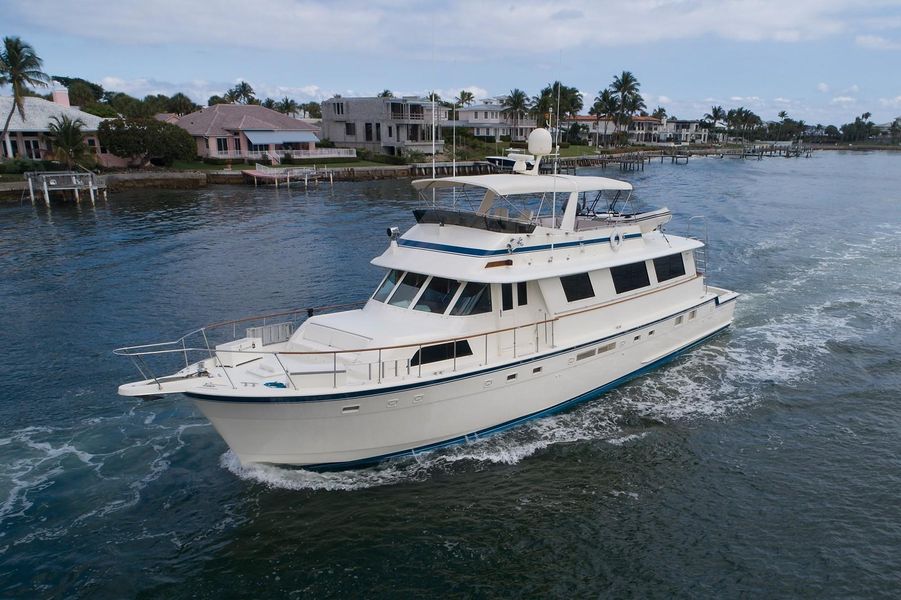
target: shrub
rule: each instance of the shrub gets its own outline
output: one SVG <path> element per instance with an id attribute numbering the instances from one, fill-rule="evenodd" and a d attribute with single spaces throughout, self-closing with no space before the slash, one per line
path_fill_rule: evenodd
<path id="1" fill-rule="evenodd" d="M 196 145 L 192 136 L 182 128 L 150 118 L 111 119 L 101 122 L 97 132 L 101 145 L 107 148 L 114 155 L 130 159 L 134 163 L 142 165 L 148 162 L 169 166 L 176 160 L 189 160 L 195 156 Z"/>
<path id="2" fill-rule="evenodd" d="M 335 143 L 330 140 L 331 139 L 326 138 L 321 140 L 315 145 L 320 148 L 333 148 L 335 147 Z"/>
<path id="3" fill-rule="evenodd" d="M 2 163 L 0 163 L 0 173 L 5 174 L 20 174 L 31 171 L 43 171 L 59 169 L 59 165 L 51 161 L 39 160 L 19 157 Z"/>

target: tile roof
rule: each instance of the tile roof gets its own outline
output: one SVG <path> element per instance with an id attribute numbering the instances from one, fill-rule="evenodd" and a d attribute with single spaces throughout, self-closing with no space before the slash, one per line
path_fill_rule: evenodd
<path id="1" fill-rule="evenodd" d="M 84 131 L 96 131 L 102 118 L 85 112 L 73 107 L 66 107 L 44 99 L 35 97 L 24 97 L 25 118 L 24 122 L 16 110 L 12 117 L 9 130 L 13 132 L 37 131 L 46 132 L 53 117 L 60 117 L 67 114 L 71 119 L 81 119 L 85 124 Z M 4 120 L 12 108 L 13 96 L 0 96 L 0 114 Z"/>
<path id="2" fill-rule="evenodd" d="M 233 131 L 244 130 L 288 131 L 311 131 L 316 128 L 302 121 L 258 105 L 222 104 L 217 104 L 186 115 L 179 119 L 176 124 L 189 132 L 192 136 L 202 136 L 223 137 L 232 135 Z"/>

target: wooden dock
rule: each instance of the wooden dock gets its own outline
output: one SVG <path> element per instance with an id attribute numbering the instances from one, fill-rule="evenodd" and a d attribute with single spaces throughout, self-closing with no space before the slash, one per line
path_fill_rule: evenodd
<path id="1" fill-rule="evenodd" d="M 50 207 L 51 194 L 56 193 L 72 197 L 76 202 L 80 202 L 82 194 L 86 193 L 92 204 L 96 202 L 96 197 L 102 193 L 105 200 L 107 192 L 105 183 L 92 172 L 88 171 L 70 171 L 42 172 L 25 172 L 29 195 L 33 205 L 36 200 L 36 193 L 42 194 L 46 205 Z"/>

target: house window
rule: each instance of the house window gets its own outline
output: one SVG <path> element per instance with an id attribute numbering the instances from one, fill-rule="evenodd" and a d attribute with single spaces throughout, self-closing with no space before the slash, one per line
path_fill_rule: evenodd
<path id="1" fill-rule="evenodd" d="M 348 136 L 354 137 L 356 136 L 356 132 L 355 123 L 350 122 L 346 122 L 348 123 L 345 123 L 345 135 Z"/>
<path id="2" fill-rule="evenodd" d="M 375 126 L 375 137 L 376 141 L 381 141 L 381 128 L 380 123 L 376 123 Z"/>
<path id="3" fill-rule="evenodd" d="M 465 340 L 443 343 L 430 346 L 426 346 L 417 351 L 411 360 L 410 365 L 415 366 L 469 356 L 473 354 L 469 343 Z"/>
<path id="4" fill-rule="evenodd" d="M 40 145 L 38 139 L 24 139 L 25 150 L 26 156 L 33 159 L 40 159 Z"/>
<path id="5" fill-rule="evenodd" d="M 388 127 L 388 132 L 387 136 L 390 140 L 393 136 L 393 128 L 390 124 Z"/>
<path id="6" fill-rule="evenodd" d="M 413 309 L 416 310 L 441 314 L 445 312 L 459 287 L 459 283 L 456 281 L 439 277 L 432 277 Z"/>
<path id="7" fill-rule="evenodd" d="M 236 153 L 240 154 L 242 150 L 241 149 L 241 140 L 240 136 L 234 136 L 233 139 L 233 146 Z"/>
<path id="8" fill-rule="evenodd" d="M 373 134 L 372 123 L 365 123 L 365 141 L 372 141 L 373 139 Z"/>
<path id="9" fill-rule="evenodd" d="M 528 303 L 527 288 L 527 282 L 517 282 L 517 305 L 520 306 L 526 305 Z"/>
<path id="10" fill-rule="evenodd" d="M 336 115 L 343 115 L 344 113 L 344 104 L 342 103 L 338 102 L 333 104 L 333 107 Z"/>
<path id="11" fill-rule="evenodd" d="M 217 138 L 217 153 L 223 153 L 227 154 L 228 150 L 228 138 Z"/>
<path id="12" fill-rule="evenodd" d="M 466 284 L 456 303 L 449 314 L 457 316 L 473 315 L 491 312 L 492 308 L 491 302 L 490 285 L 483 283 L 475 283 L 471 282 Z"/>
<path id="13" fill-rule="evenodd" d="M 88 138 L 87 141 L 87 145 L 91 153 L 96 153 L 97 147 L 96 140 L 93 138 Z"/>
<path id="14" fill-rule="evenodd" d="M 657 276 L 658 282 L 663 282 L 680 276 L 685 275 L 685 270 L 682 253 L 661 257 L 653 260 L 654 266 Z"/>
<path id="15" fill-rule="evenodd" d="M 617 294 L 623 293 L 643 287 L 649 286 L 650 284 L 647 268 L 645 261 L 610 268 L 615 288 Z"/>
<path id="16" fill-rule="evenodd" d="M 250 144 L 248 149 L 252 152 L 266 152 L 269 150 L 269 146 L 265 144 Z"/>
<path id="17" fill-rule="evenodd" d="M 560 279 L 567 301 L 572 302 L 593 297 L 595 294 L 588 273 L 581 273 L 573 275 L 562 277 Z"/>

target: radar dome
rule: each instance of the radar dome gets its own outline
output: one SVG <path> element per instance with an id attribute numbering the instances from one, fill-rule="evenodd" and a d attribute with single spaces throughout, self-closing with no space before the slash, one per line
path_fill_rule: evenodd
<path id="1" fill-rule="evenodd" d="M 532 131 L 528 137 L 528 147 L 529 153 L 538 156 L 548 155 L 552 153 L 552 137 L 549 131 L 543 128 L 539 128 Z"/>

